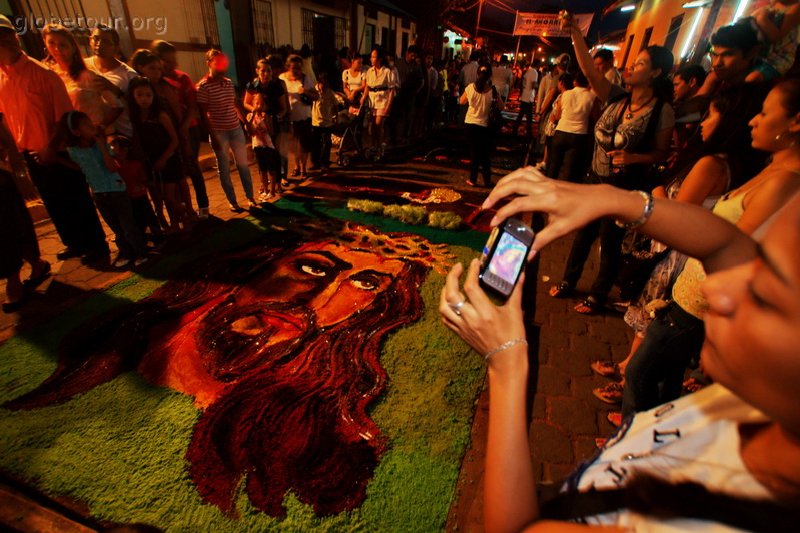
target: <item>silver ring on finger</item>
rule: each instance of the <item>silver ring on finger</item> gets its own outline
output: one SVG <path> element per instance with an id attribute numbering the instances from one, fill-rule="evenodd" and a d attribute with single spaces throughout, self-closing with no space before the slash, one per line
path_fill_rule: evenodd
<path id="1" fill-rule="evenodd" d="M 464 305 L 465 305 L 466 301 L 467 300 L 463 300 L 455 304 L 453 304 L 447 303 L 456 315 L 461 316 L 462 314 L 461 310 Z"/>

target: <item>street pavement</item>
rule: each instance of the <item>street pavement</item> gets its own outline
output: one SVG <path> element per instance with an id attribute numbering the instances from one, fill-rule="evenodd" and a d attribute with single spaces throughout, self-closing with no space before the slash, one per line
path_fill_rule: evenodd
<path id="1" fill-rule="evenodd" d="M 587 318 L 571 310 L 577 299 L 554 299 L 546 295 L 550 285 L 559 281 L 572 239 L 566 238 L 543 251 L 537 263 L 530 267 L 525 295 L 533 369 L 530 441 L 537 483 L 544 493 L 551 493 L 575 466 L 595 453 L 595 438 L 608 435 L 613 429 L 605 417 L 610 408 L 594 398 L 590 390 L 605 383 L 603 379 L 593 375 L 588 365 L 595 359 L 623 359 L 628 349 L 631 334 L 618 313 L 611 312 Z M 62 247 L 51 223 L 44 220 L 36 228 L 44 258 L 53 264 L 53 277 L 38 288 L 32 298 L 18 313 L 0 316 L 0 342 L 26 332 L 66 311 L 76 303 L 129 277 L 131 273 L 108 267 L 84 266 L 76 259 L 60 262 L 54 256 Z M 374 188 L 406 180 L 418 187 L 451 187 L 464 195 L 464 203 L 477 206 L 487 190 L 470 188 L 465 183 L 466 167 L 457 154 L 444 161 L 427 162 L 420 157 L 429 147 L 391 157 L 377 170 L 365 164 L 343 171 L 332 166 L 334 176 L 314 181 L 314 177 L 297 189 L 300 197 L 303 191 L 325 191 L 324 183 L 339 180 L 352 182 L 375 174 L 382 176 L 379 180 L 362 180 L 364 185 Z M 471 446 L 466 453 L 446 527 L 447 531 L 482 531 L 482 473 L 489 394 L 485 390 L 477 403 Z M 202 239 L 228 220 L 246 217 L 247 213 L 231 213 L 219 183 L 208 146 L 204 145 L 202 156 L 213 218 L 199 224 L 193 235 L 173 240 L 161 253 L 166 254 Z M 509 138 L 501 145 L 494 159 L 496 180 L 522 160 L 518 147 Z M 588 288 L 596 268 L 597 254 L 594 250 L 578 290 Z M 240 199 L 245 200 L 235 171 L 232 179 Z M 257 184 L 257 173 L 253 164 L 251 172 Z"/>

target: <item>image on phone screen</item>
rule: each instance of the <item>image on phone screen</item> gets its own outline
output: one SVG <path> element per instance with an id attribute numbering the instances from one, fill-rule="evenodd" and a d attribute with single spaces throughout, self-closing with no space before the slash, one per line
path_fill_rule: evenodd
<path id="1" fill-rule="evenodd" d="M 527 249 L 525 244 L 508 233 L 503 233 L 501 236 L 488 267 L 488 271 L 513 285 L 516 281 L 519 273 L 525 261 Z"/>

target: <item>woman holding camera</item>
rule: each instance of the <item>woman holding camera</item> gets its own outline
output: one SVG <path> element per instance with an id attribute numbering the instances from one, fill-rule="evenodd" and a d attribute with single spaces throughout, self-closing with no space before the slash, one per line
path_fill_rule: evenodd
<path id="1" fill-rule="evenodd" d="M 597 457 L 570 476 L 561 495 L 541 508 L 538 504 L 530 452 L 526 406 L 529 364 L 521 304 L 522 282 L 505 305 L 496 307 L 479 287 L 477 259 L 470 265 L 463 288 L 458 285 L 464 268 L 457 264 L 450 272 L 439 303 L 443 322 L 487 359 L 490 399 L 485 478 L 484 513 L 487 532 L 584 530 L 587 526 L 604 526 L 613 531 L 728 531 L 735 528 L 788 531 L 797 526 L 800 492 L 800 393 L 796 385 L 800 377 L 800 263 L 795 252 L 800 245 L 800 196 L 796 195 L 776 216 L 760 244 L 728 222 L 698 206 L 655 198 L 640 191 L 627 191 L 605 184 L 583 185 L 551 180 L 532 169 L 521 169 L 501 179 L 482 207 L 490 208 L 505 198 L 512 198 L 493 218 L 492 225 L 518 213 L 535 211 L 548 213 L 548 225 L 536 236 L 532 256 L 549 243 L 601 217 L 611 217 L 701 261 L 709 275 L 702 289 L 710 305 L 706 318 L 706 338 L 702 353 L 703 366 L 717 384 L 630 419 Z"/>

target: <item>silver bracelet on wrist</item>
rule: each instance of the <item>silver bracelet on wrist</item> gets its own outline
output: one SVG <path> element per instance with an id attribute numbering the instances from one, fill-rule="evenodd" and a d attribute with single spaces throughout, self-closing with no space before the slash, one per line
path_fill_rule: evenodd
<path id="1" fill-rule="evenodd" d="M 645 201 L 645 205 L 641 215 L 638 219 L 626 223 L 618 220 L 615 221 L 616 225 L 623 229 L 634 229 L 642 226 L 648 221 L 652 214 L 654 206 L 654 200 L 652 194 L 640 190 L 633 191 L 641 196 Z"/>
<path id="2" fill-rule="evenodd" d="M 514 346 L 521 344 L 528 345 L 527 339 L 522 338 L 518 338 L 507 341 L 499 346 L 491 350 L 485 354 L 484 359 L 487 364 L 489 359 L 492 355 L 508 349 Z"/>

